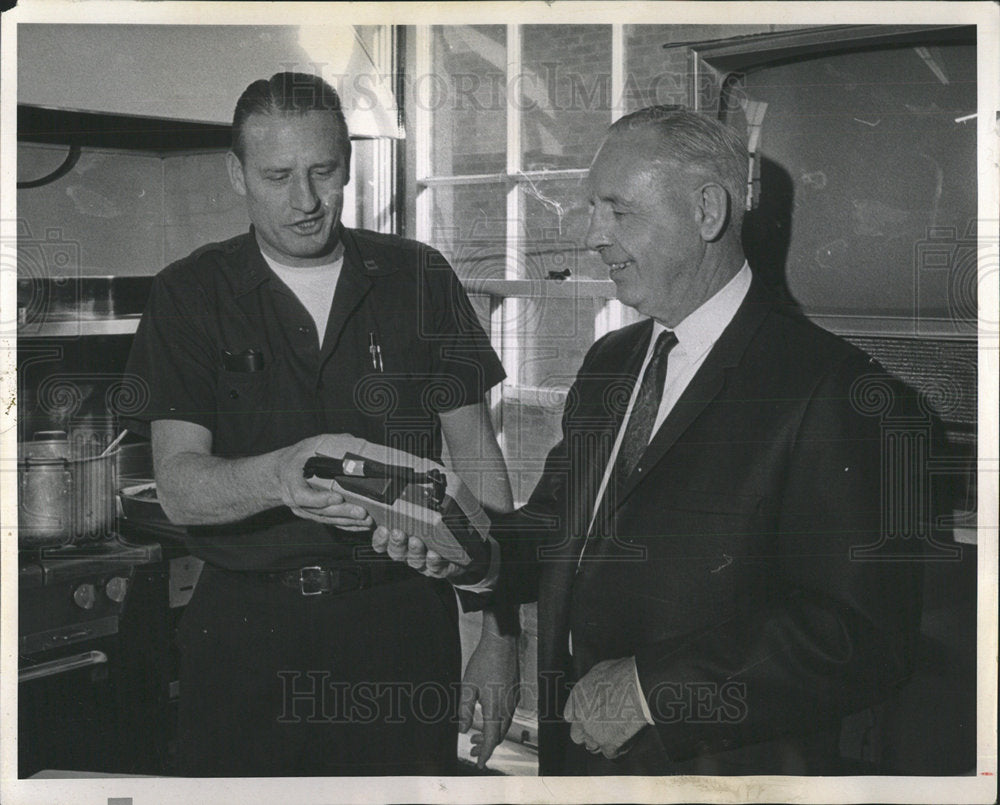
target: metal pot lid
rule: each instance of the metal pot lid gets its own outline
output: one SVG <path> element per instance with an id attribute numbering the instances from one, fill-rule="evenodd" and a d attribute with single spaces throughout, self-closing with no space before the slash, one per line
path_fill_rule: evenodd
<path id="1" fill-rule="evenodd" d="M 65 431 L 57 430 L 35 432 L 33 440 L 18 443 L 19 466 L 26 466 L 28 462 L 37 465 L 59 465 L 67 463 L 75 464 L 99 460 L 109 460 L 117 457 L 120 447 L 102 454 L 97 444 L 86 445 L 90 450 L 80 450 L 81 445 L 71 443 Z"/>
<path id="2" fill-rule="evenodd" d="M 32 442 L 42 442 L 67 441 L 68 437 L 66 431 L 60 430 L 45 430 L 35 432 Z"/>

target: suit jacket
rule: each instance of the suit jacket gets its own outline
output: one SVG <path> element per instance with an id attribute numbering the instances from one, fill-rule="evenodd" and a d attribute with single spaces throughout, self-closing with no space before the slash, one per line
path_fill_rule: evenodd
<path id="1" fill-rule="evenodd" d="M 840 719 L 877 702 L 909 675 L 920 610 L 919 563 L 898 560 L 892 540 L 882 540 L 883 494 L 889 493 L 882 471 L 884 422 L 913 403 L 869 356 L 780 306 L 755 279 L 744 302 L 628 477 L 611 479 L 602 516 L 579 559 L 599 485 L 651 336 L 652 321 L 641 322 L 610 333 L 591 347 L 566 400 L 561 441 L 548 456 L 542 477 L 526 506 L 495 524 L 504 562 L 497 598 L 511 602 L 538 601 L 540 757 L 541 773 L 833 773 Z M 561 713 L 569 687 L 599 661 L 635 655 L 640 681 L 657 726 L 640 731 L 630 751 L 618 762 L 587 756 L 575 765 Z"/>

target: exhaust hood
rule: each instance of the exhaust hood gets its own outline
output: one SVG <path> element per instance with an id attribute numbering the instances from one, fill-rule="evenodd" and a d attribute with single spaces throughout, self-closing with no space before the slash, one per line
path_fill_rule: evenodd
<path id="1" fill-rule="evenodd" d="M 51 109 L 229 125 L 237 98 L 251 81 L 285 70 L 319 74 L 339 91 L 352 138 L 403 137 L 397 106 L 392 90 L 392 76 L 381 74 L 357 29 L 350 25 L 263 26 L 87 24 L 19 24 L 18 29 L 18 104 Z"/>

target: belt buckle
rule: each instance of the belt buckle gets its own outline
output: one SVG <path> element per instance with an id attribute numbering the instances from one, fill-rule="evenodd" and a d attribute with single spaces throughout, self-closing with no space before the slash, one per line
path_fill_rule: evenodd
<path id="1" fill-rule="evenodd" d="M 334 586 L 333 579 L 329 579 L 331 583 L 324 585 L 324 576 L 329 573 L 331 575 L 337 571 L 326 570 L 320 566 L 310 566 L 301 568 L 299 572 L 299 581 L 300 591 L 303 596 L 310 596 L 319 595 L 332 590 Z"/>

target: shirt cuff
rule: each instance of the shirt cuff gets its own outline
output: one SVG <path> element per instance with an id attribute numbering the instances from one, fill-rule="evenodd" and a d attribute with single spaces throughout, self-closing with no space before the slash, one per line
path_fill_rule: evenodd
<path id="1" fill-rule="evenodd" d="M 498 542 L 492 537 L 488 535 L 487 539 L 490 545 L 490 564 L 487 572 L 484 578 L 477 583 L 468 585 L 458 584 L 452 585 L 457 589 L 480 594 L 493 592 L 496 587 L 500 571 L 500 548 Z"/>
<path id="2" fill-rule="evenodd" d="M 641 685 L 636 664 L 635 657 L 631 657 L 631 664 L 635 686 L 638 693 L 638 697 L 643 716 L 648 724 L 654 725 L 654 721 Z"/>

